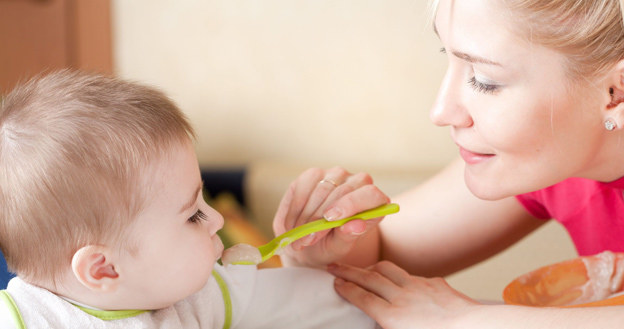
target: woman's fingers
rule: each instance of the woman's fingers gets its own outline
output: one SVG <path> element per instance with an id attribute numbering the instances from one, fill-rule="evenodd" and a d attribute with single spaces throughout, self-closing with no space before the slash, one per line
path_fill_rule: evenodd
<path id="1" fill-rule="evenodd" d="M 390 267 L 388 262 L 384 262 L 380 267 L 379 263 L 366 269 L 340 264 L 329 264 L 328 271 L 340 279 L 353 283 L 361 288 L 382 298 L 386 301 L 391 302 L 402 293 L 403 287 L 392 280 L 397 280 L 403 282 L 402 276 L 399 272 L 404 270 Z M 344 292 L 351 295 L 355 298 L 365 296 L 362 292 L 351 286 L 347 286 L 347 288 L 341 287 Z M 338 280 L 338 286 L 341 286 L 342 281 Z M 390 277 L 385 275 L 390 273 Z M 365 297 L 364 298 L 369 299 L 372 297 Z"/>
<path id="2" fill-rule="evenodd" d="M 389 197 L 382 192 L 377 186 L 370 184 L 364 184 L 348 190 L 333 202 L 327 205 L 327 209 L 323 213 L 323 217 L 329 220 L 336 220 L 354 215 L 355 214 L 390 202 Z"/>
<path id="3" fill-rule="evenodd" d="M 383 261 L 364 269 L 338 264 L 328 265 L 328 271 L 336 276 L 335 287 L 337 293 L 373 318 L 384 328 L 390 329 L 399 328 L 448 328 L 450 323 L 457 322 L 453 318 L 470 307 L 479 304 L 466 296 L 450 287 L 446 281 L 441 278 L 426 278 L 409 275 L 406 271 L 387 261 Z"/>
<path id="4" fill-rule="evenodd" d="M 407 286 L 410 282 L 411 276 L 409 273 L 393 263 L 388 261 L 381 261 L 377 263 L 368 267 L 368 270 L 372 270 L 379 273 L 391 281 L 398 286 L 403 287 Z"/>
<path id="5" fill-rule="evenodd" d="M 329 220 L 336 220 L 351 216 L 363 211 L 388 203 L 390 199 L 374 185 L 365 185 L 346 194 L 337 194 L 341 197 L 336 201 L 332 196 L 328 197 L 327 202 L 332 206 L 322 205 L 321 209 L 331 206 L 324 217 Z M 329 231 L 320 232 L 302 239 L 293 243 L 293 249 L 298 250 L 308 246 L 311 246 L 324 239 L 332 239 L 326 242 L 326 249 L 333 250 L 344 250 L 345 255 L 350 249 L 353 242 L 360 236 L 368 232 L 377 225 L 383 217 L 364 221 L 360 220 L 354 220 L 347 223 L 342 226 Z M 320 215 L 315 215 L 314 219 L 320 217 Z M 348 187 L 343 190 L 352 189 Z"/>
<path id="6" fill-rule="evenodd" d="M 327 208 L 323 217 L 329 220 L 337 220 L 354 215 L 358 213 L 390 202 L 390 199 L 374 185 L 364 185 L 346 194 L 338 193 L 339 198 L 336 200 L 330 196 L 327 201 L 328 205 L 323 205 L 321 209 Z M 376 220 L 370 220 L 362 221 L 354 220 L 349 222 L 342 226 L 331 231 L 331 238 L 338 240 L 327 243 L 334 244 L 339 248 L 343 248 L 345 242 L 351 242 L 370 230 L 377 225 L 382 218 Z M 310 237 L 302 239 L 301 246 L 309 246 L 313 245 L 325 237 L 328 232 L 324 232 Z M 345 184 L 344 191 L 352 189 Z"/>
<path id="7" fill-rule="evenodd" d="M 373 208 L 389 202 L 389 198 L 378 188 L 372 184 L 372 178 L 366 173 L 351 174 L 340 166 L 326 170 L 314 168 L 305 171 L 291 184 L 281 201 L 273 223 L 273 228 L 276 235 L 280 235 L 286 231 L 314 220 L 324 217 L 330 220 L 335 220 L 351 216 L 359 212 Z M 371 231 L 381 219 L 364 221 L 352 221 L 341 227 L 326 231 L 318 232 L 294 242 L 283 254 L 283 261 L 295 264 L 305 264 L 309 266 L 323 266 L 330 262 L 338 260 L 345 256 L 353 247 L 356 240 L 365 233 Z"/>
<path id="8" fill-rule="evenodd" d="M 304 208 L 299 214 L 294 226 L 300 226 L 312 220 L 322 217 L 321 211 L 325 208 L 318 209 L 323 206 L 327 206 L 328 202 L 332 202 L 341 196 L 338 192 L 342 190 L 351 174 L 343 168 L 336 167 L 334 168 L 328 169 L 320 180 L 316 177 L 317 181 L 314 188 L 311 192 Z"/>
<path id="9" fill-rule="evenodd" d="M 286 195 L 282 200 L 278 209 L 282 207 L 288 208 L 283 218 L 278 218 L 276 213 L 276 220 L 281 220 L 283 227 L 280 226 L 281 232 L 274 232 L 277 234 L 281 234 L 287 230 L 297 226 L 297 219 L 298 219 L 308 203 L 318 183 L 324 175 L 324 170 L 316 168 L 311 168 L 302 173 L 290 186 L 287 195 L 291 193 L 289 200 L 286 200 Z"/>
<path id="10" fill-rule="evenodd" d="M 330 220 L 335 220 L 350 216 L 354 214 L 389 202 L 389 198 L 380 190 L 372 184 L 372 178 L 366 173 L 352 174 L 340 167 L 336 167 L 326 170 L 312 168 L 305 171 L 292 183 L 280 202 L 274 221 L 274 230 L 276 234 L 280 234 L 288 230 L 314 220 L 325 217 Z"/>
<path id="11" fill-rule="evenodd" d="M 346 281 L 341 278 L 337 278 L 334 282 L 334 288 L 341 296 L 367 314 L 378 322 L 378 319 L 382 319 L 390 313 L 387 310 L 393 306 L 385 299 L 371 292 L 352 282 Z"/>

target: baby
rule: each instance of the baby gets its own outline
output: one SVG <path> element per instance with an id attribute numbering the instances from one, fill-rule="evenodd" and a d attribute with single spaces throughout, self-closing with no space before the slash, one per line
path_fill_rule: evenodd
<path id="1" fill-rule="evenodd" d="M 341 299 L 333 290 L 333 277 L 323 271 L 304 268 L 283 268 L 259 270 L 254 266 L 244 265 L 221 266 L 216 262 L 221 256 L 223 245 L 216 233 L 223 225 L 223 217 L 204 202 L 199 167 L 192 143 L 194 131 L 180 110 L 161 92 L 148 87 L 114 78 L 65 70 L 34 79 L 16 88 L 4 98 L 0 112 L 0 246 L 9 267 L 17 275 L 0 294 L 0 328 L 374 328 L 376 323 L 359 310 Z"/>

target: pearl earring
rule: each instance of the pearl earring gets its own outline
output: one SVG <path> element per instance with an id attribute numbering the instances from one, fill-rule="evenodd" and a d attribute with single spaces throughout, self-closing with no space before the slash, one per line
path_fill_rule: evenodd
<path id="1" fill-rule="evenodd" d="M 613 131 L 617 126 L 617 124 L 612 120 L 614 119 L 609 118 L 604 121 L 604 125 L 605 129 L 609 131 Z"/>

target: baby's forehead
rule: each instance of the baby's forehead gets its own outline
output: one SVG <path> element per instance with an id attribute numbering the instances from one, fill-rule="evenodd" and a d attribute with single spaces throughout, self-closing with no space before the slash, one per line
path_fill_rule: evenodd
<path id="1" fill-rule="evenodd" d="M 196 195 L 196 190 L 203 185 L 195 152 L 190 140 L 186 143 L 177 143 L 165 148 L 157 154 L 149 161 L 141 165 L 138 171 L 137 188 L 140 189 L 145 196 L 147 201 L 154 200 L 154 202 L 178 203 L 181 207 L 186 204 L 191 195 Z"/>

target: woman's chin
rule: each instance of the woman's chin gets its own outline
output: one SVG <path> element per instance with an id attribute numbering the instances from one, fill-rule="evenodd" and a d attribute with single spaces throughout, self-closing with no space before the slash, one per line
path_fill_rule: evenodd
<path id="1" fill-rule="evenodd" d="M 477 177 L 473 177 L 466 173 L 465 176 L 465 183 L 470 192 L 478 198 L 484 200 L 492 201 L 499 200 L 512 195 L 510 194 L 504 193 L 504 188 L 498 183 L 491 183 L 488 181 Z"/>

